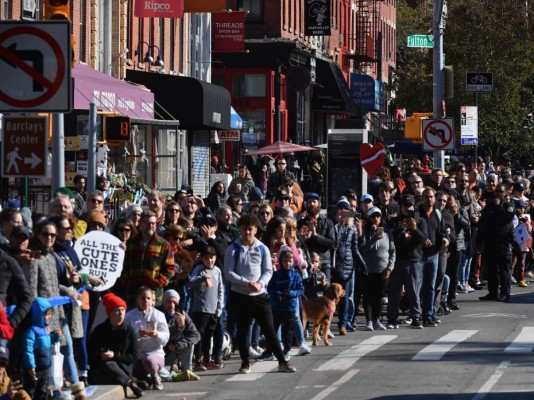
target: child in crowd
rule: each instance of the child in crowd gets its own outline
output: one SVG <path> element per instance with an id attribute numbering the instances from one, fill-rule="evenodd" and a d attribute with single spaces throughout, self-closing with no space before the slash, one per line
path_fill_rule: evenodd
<path id="1" fill-rule="evenodd" d="M 295 268 L 295 255 L 289 247 L 285 247 L 280 250 L 279 258 L 280 270 L 274 272 L 272 277 L 268 285 L 268 291 L 270 296 L 273 315 L 274 328 L 276 332 L 282 326 L 282 341 L 284 353 L 287 361 L 289 351 L 291 347 L 291 327 L 294 315 L 298 306 L 298 298 L 304 294 L 304 288 L 301 277 Z M 300 347 L 303 343 L 298 343 Z"/>
<path id="2" fill-rule="evenodd" d="M 321 296 L 326 288 L 327 284 L 327 279 L 325 274 L 321 270 L 321 258 L 319 254 L 313 251 L 310 255 L 310 261 L 308 269 L 308 278 L 304 281 L 305 295 L 307 299 L 313 299 Z"/>
<path id="3" fill-rule="evenodd" d="M 224 367 L 219 355 L 214 355 L 213 363 L 210 362 L 210 354 L 212 338 L 217 324 L 217 318 L 221 316 L 224 303 L 224 287 L 222 273 L 220 269 L 215 267 L 216 259 L 216 254 L 215 249 L 211 246 L 206 246 L 201 252 L 201 262 L 193 270 L 191 274 L 189 283 L 192 290 L 192 301 L 191 316 L 193 321 L 201 336 L 201 341 L 195 348 L 195 369 L 198 371 L 204 371 L 209 367 L 216 369 Z"/>
<path id="4" fill-rule="evenodd" d="M 26 330 L 22 338 L 23 354 L 24 388 L 31 395 L 33 400 L 46 400 L 48 395 L 47 388 L 48 384 L 47 371 L 50 366 L 52 345 L 60 341 L 62 333 L 59 328 L 52 332 L 48 326 L 52 318 L 53 311 L 52 306 L 48 300 L 38 296 L 33 302 L 31 310 L 31 318 L 32 326 Z M 54 398 L 64 398 L 60 392 L 54 391 Z"/>

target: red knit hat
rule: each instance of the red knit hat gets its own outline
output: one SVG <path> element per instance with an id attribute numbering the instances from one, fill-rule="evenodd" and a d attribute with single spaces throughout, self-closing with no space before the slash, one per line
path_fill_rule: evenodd
<path id="1" fill-rule="evenodd" d="M 112 293 L 107 293 L 107 294 L 103 296 L 102 301 L 104 305 L 106 312 L 107 316 L 108 315 L 114 310 L 119 307 L 123 307 L 126 311 L 127 307 L 126 302 L 121 298 Z"/>

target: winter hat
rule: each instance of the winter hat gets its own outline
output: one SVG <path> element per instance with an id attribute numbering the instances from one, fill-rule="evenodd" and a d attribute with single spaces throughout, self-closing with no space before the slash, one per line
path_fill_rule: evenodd
<path id="1" fill-rule="evenodd" d="M 114 310 L 117 308 L 122 307 L 126 310 L 127 308 L 126 302 L 121 298 L 112 293 L 107 293 L 107 294 L 103 296 L 102 301 L 104 305 L 106 312 L 107 316 L 108 315 Z"/>
<path id="2" fill-rule="evenodd" d="M 343 196 L 342 195 L 336 205 L 336 208 L 339 209 L 345 209 L 350 210 L 351 208 L 350 202 L 348 201 L 347 197 Z"/>
<path id="3" fill-rule="evenodd" d="M 164 303 L 170 298 L 176 298 L 179 303 L 180 299 L 180 296 L 176 290 L 171 289 L 164 291 L 162 302 Z"/>
<path id="4" fill-rule="evenodd" d="M 94 210 L 90 212 L 89 213 L 86 219 L 87 225 L 88 225 L 94 222 L 94 223 L 98 223 L 104 226 L 104 228 L 107 224 L 107 222 L 105 218 L 103 213 L 100 211 Z"/>
<path id="5" fill-rule="evenodd" d="M 126 219 L 127 218 L 130 218 L 132 214 L 137 213 L 142 213 L 143 211 L 143 210 L 140 205 L 135 204 L 131 204 L 133 205 L 130 205 L 125 214 Z"/>

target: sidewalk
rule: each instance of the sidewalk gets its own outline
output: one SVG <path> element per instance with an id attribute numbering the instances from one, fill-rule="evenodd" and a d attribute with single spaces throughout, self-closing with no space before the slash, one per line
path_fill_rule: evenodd
<path id="1" fill-rule="evenodd" d="M 90 400 L 104 400 L 125 399 L 123 389 L 121 386 L 113 385 L 94 385 L 87 388 L 89 393 L 91 389 L 96 387 L 94 393 L 87 397 Z M 131 395 L 131 392 L 128 394 Z"/>

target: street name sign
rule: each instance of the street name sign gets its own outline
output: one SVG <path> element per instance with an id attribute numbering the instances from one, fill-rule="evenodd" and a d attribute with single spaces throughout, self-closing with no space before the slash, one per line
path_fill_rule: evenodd
<path id="1" fill-rule="evenodd" d="M 431 35 L 409 35 L 407 38 L 407 47 L 424 48 L 433 48 L 433 36 Z"/>
<path id="2" fill-rule="evenodd" d="M 467 72 L 466 75 L 466 92 L 493 92 L 493 74 L 486 72 Z"/>
<path id="3" fill-rule="evenodd" d="M 454 123 L 453 118 L 443 118 L 441 119 L 432 119 L 422 120 L 422 135 L 423 149 L 424 151 L 445 150 L 454 150 Z"/>
<path id="4" fill-rule="evenodd" d="M 6 21 L 0 23 L 0 75 L 3 79 L 0 88 L 0 111 L 27 112 L 69 112 L 72 107 L 71 74 L 70 60 L 71 56 L 71 30 L 69 21 L 24 22 L 16 21 Z"/>
<path id="5" fill-rule="evenodd" d="M 3 122 L 4 128 L 4 133 L 2 143 L 2 177 L 46 177 L 46 165 L 48 146 L 48 117 L 44 116 L 28 117 L 10 117 L 4 116 Z"/>

